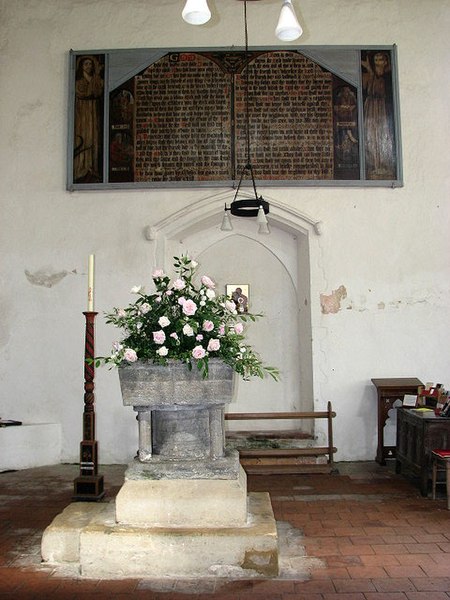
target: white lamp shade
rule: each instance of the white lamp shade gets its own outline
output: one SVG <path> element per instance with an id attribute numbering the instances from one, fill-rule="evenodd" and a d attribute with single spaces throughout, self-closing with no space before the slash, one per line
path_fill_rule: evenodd
<path id="1" fill-rule="evenodd" d="M 302 35 L 303 31 L 297 19 L 291 0 L 284 0 L 281 10 L 279 20 L 275 31 L 276 37 L 282 41 L 292 41 L 298 38 Z"/>
<path id="2" fill-rule="evenodd" d="M 268 222 L 263 208 L 261 205 L 258 210 L 257 218 L 256 221 L 258 225 L 265 224 Z"/>
<path id="3" fill-rule="evenodd" d="M 232 231 L 233 227 L 231 221 L 230 216 L 227 210 L 225 210 L 221 226 L 221 231 Z"/>
<path id="4" fill-rule="evenodd" d="M 186 3 L 182 12 L 182 17 L 187 23 L 195 25 L 200 25 L 206 23 L 211 17 L 211 13 L 207 4 L 207 0 L 186 0 Z"/>

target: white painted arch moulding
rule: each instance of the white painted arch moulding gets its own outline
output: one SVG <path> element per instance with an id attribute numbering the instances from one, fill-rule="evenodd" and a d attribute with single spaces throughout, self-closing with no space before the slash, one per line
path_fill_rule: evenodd
<path id="1" fill-rule="evenodd" d="M 144 229 L 144 237 L 149 241 L 156 241 L 161 235 L 167 239 L 175 238 L 190 230 L 194 225 L 201 230 L 215 222 L 220 224 L 224 208 L 224 203 L 230 201 L 230 190 L 225 190 L 199 199 L 152 225 L 147 225 Z M 306 234 L 311 230 L 317 235 L 323 235 L 323 222 L 312 217 L 303 212 L 284 204 L 278 200 L 265 194 L 265 198 L 270 202 L 270 223 L 283 229 Z M 241 195 L 250 198 L 254 198 L 252 194 L 244 191 Z"/>

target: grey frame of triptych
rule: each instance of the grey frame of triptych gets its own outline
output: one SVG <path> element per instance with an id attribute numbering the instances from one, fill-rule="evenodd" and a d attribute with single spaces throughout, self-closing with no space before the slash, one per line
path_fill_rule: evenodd
<path id="1" fill-rule="evenodd" d="M 397 47 L 393 46 L 306 46 L 272 47 L 230 48 L 99 50 L 71 50 L 69 54 L 69 81 L 67 179 L 67 190 L 88 190 L 166 188 L 235 187 L 244 161 L 246 128 L 248 124 L 256 183 L 265 187 L 331 186 L 342 187 L 398 187 L 403 186 L 397 56 Z"/>

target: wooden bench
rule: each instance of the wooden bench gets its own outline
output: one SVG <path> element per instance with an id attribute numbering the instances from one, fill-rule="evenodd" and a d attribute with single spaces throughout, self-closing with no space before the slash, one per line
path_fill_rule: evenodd
<path id="1" fill-rule="evenodd" d="M 328 446 L 294 447 L 280 448 L 270 447 L 239 447 L 239 443 L 235 444 L 239 452 L 241 464 L 248 473 L 270 474 L 289 473 L 336 473 L 337 471 L 334 465 L 333 455 L 337 450 L 333 445 L 332 419 L 337 415 L 332 410 L 331 403 L 328 402 L 326 411 L 298 412 L 246 413 L 225 413 L 225 419 L 229 421 L 290 419 L 301 420 L 308 420 L 327 419 L 328 429 Z M 276 432 L 267 433 L 260 431 L 245 432 L 250 435 L 269 440 L 277 437 Z M 288 436 L 292 439 L 298 439 L 298 432 L 292 430 L 291 435 L 287 434 L 283 435 L 284 439 Z M 326 462 L 319 461 L 326 456 Z"/>

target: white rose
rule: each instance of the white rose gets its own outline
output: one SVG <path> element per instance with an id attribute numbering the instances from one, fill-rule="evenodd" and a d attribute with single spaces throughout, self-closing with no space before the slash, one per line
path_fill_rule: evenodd
<path id="1" fill-rule="evenodd" d="M 135 294 L 142 294 L 144 291 L 144 286 L 140 285 L 142 286 L 133 286 L 131 289 L 130 293 Z"/>
<path id="2" fill-rule="evenodd" d="M 194 334 L 193 328 L 188 324 L 185 324 L 183 327 L 183 334 L 187 336 L 193 336 Z"/>
<path id="3" fill-rule="evenodd" d="M 225 308 L 229 311 L 233 313 L 236 313 L 236 306 L 234 302 L 230 300 L 226 300 L 225 304 Z"/>
<path id="4" fill-rule="evenodd" d="M 169 324 L 170 326 L 170 320 L 165 316 L 161 316 L 158 321 L 159 325 L 163 328 L 168 326 Z"/>

